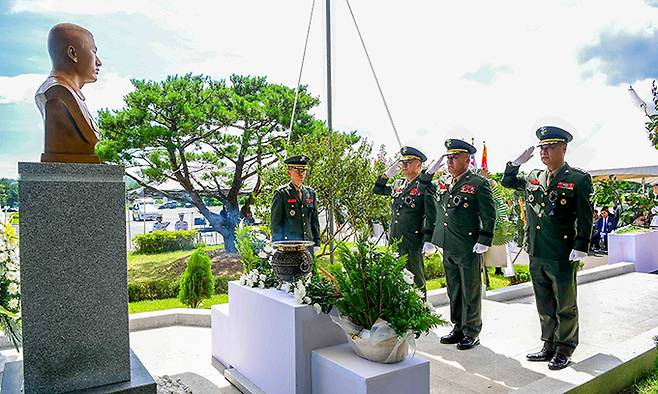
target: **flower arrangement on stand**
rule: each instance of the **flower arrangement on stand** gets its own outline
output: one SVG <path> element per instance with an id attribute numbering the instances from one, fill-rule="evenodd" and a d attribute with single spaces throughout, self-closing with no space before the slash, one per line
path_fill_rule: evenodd
<path id="1" fill-rule="evenodd" d="M 0 224 L 0 329 L 6 336 L 10 338 L 17 352 L 22 339 L 21 328 L 20 295 L 20 276 L 19 253 L 16 234 L 12 226 L 8 224 Z"/>
<path id="2" fill-rule="evenodd" d="M 243 286 L 265 288 L 278 287 L 282 284 L 279 279 L 274 273 L 271 268 L 270 261 L 275 251 L 270 241 L 269 232 L 267 227 L 252 226 L 246 226 L 241 224 L 236 231 L 236 244 L 241 257 L 243 268 L 243 273 L 238 282 Z"/>
<path id="3" fill-rule="evenodd" d="M 399 257 L 392 247 L 379 250 L 372 244 L 362 240 L 352 249 L 343 244 L 338 247 L 338 254 L 344 268 L 333 276 L 320 268 L 322 276 L 316 273 L 309 279 L 297 281 L 293 289 L 293 294 L 299 303 L 312 305 L 317 312 L 328 313 L 335 304 L 339 312 L 339 316 L 330 316 L 345 332 L 347 338 L 356 354 L 371 361 L 387 363 L 402 361 L 409 353 L 409 348 L 415 347 L 415 339 L 422 334 L 427 334 L 433 327 L 446 324 L 440 315 L 436 314 L 432 305 L 424 299 L 424 294 L 414 286 L 414 278 L 412 273 L 405 269 L 406 257 Z"/>

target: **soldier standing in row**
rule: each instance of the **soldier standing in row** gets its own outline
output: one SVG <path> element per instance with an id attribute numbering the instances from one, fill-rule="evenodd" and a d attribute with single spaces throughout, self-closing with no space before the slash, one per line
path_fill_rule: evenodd
<path id="1" fill-rule="evenodd" d="M 508 163 L 502 181 L 503 186 L 525 192 L 527 204 L 526 215 L 526 245 L 530 260 L 530 270 L 541 327 L 541 338 L 544 343 L 541 351 L 526 355 L 529 361 L 549 361 L 548 368 L 554 370 L 564 369 L 569 363 L 571 356 L 578 343 L 578 318 L 576 284 L 578 261 L 587 256 L 593 219 L 593 209 L 589 199 L 592 192 L 592 183 L 590 175 L 565 163 L 567 144 L 573 138 L 569 132 L 557 127 L 546 126 L 537 130 L 542 163 L 547 167 L 542 170 L 533 170 L 525 177 L 518 175 L 520 165 L 527 162 L 532 156 L 534 147 L 530 147 L 515 160 Z"/>
<path id="2" fill-rule="evenodd" d="M 275 192 L 271 208 L 271 221 L 272 241 L 299 240 L 312 241 L 316 247 L 320 247 L 320 231 L 316 193 L 313 189 L 302 184 L 306 175 L 308 158 L 302 154 L 288 158 L 284 162 L 288 167 L 288 174 L 291 180 L 288 184 L 279 187 Z"/>
<path id="3" fill-rule="evenodd" d="M 399 255 L 406 255 L 408 259 L 406 268 L 414 274 L 415 285 L 426 293 L 423 257 L 424 244 L 430 241 L 436 214 L 434 199 L 435 187 L 431 182 L 431 177 L 427 179 L 421 175 L 422 163 L 428 159 L 422 152 L 412 147 L 403 147 L 400 152 L 401 156 L 400 160 L 395 162 L 385 173 L 376 180 L 373 193 L 392 197 L 392 215 L 389 233 L 389 242 L 400 241 L 398 248 Z M 395 181 L 391 186 L 387 185 L 388 180 L 398 173 L 401 166 L 404 177 Z"/>
<path id="4" fill-rule="evenodd" d="M 452 177 L 451 184 L 439 183 L 437 194 L 437 216 L 432 238 L 432 242 L 443 249 L 443 256 L 448 294 L 450 301 L 450 317 L 454 327 L 449 334 L 439 338 L 442 344 L 457 344 L 457 349 L 462 350 L 470 349 L 480 344 L 479 335 L 482 327 L 481 310 L 481 284 L 482 254 L 488 250 L 492 242 L 496 216 L 495 206 L 488 180 L 474 173 L 469 170 L 470 156 L 476 152 L 476 148 L 470 144 L 458 139 L 448 139 L 445 143 L 447 154 L 438 160 L 439 165 L 447 157 L 448 171 Z"/>

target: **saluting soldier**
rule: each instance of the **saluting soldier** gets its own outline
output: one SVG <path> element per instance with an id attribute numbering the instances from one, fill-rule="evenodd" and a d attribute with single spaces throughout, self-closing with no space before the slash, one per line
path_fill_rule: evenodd
<path id="1" fill-rule="evenodd" d="M 534 147 L 530 147 L 515 160 L 508 163 L 502 181 L 503 186 L 525 192 L 526 206 L 526 246 L 530 259 L 530 270 L 541 327 L 541 338 L 544 343 L 541 351 L 526 355 L 529 361 L 549 361 L 548 367 L 553 370 L 563 369 L 569 364 L 571 356 L 578 343 L 578 318 L 576 284 L 578 261 L 587 256 L 593 219 L 593 208 L 589 199 L 592 192 L 592 183 L 590 175 L 565 163 L 566 146 L 573 138 L 571 134 L 559 127 L 545 126 L 537 130 L 541 159 L 547 168 L 532 171 L 525 177 L 518 175 L 520 165 L 532 158 Z"/>
<path id="2" fill-rule="evenodd" d="M 415 285 L 425 293 L 425 283 L 423 252 L 424 244 L 430 241 L 436 214 L 434 195 L 436 188 L 431 182 L 431 178 L 421 176 L 422 164 L 428 159 L 422 152 L 412 147 L 406 146 L 401 148 L 401 158 L 392 165 L 375 183 L 373 190 L 375 194 L 392 196 L 392 214 L 389 232 L 389 242 L 399 241 L 398 248 L 399 255 L 406 255 L 408 259 L 406 268 L 414 274 Z M 391 185 L 387 185 L 389 179 L 398 173 L 401 166 L 404 177 L 394 181 Z"/>
<path id="3" fill-rule="evenodd" d="M 316 247 L 320 247 L 320 231 L 316 193 L 313 189 L 302 184 L 306 175 L 308 159 L 304 154 L 287 158 L 284 162 L 288 167 L 288 174 L 291 180 L 288 184 L 279 187 L 275 192 L 271 208 L 271 221 L 272 241 L 297 240 L 313 241 Z"/>
<path id="4" fill-rule="evenodd" d="M 436 162 L 441 163 L 446 157 L 448 170 L 451 176 L 451 183 L 439 182 L 437 194 L 437 218 L 431 242 L 443 249 L 443 257 L 448 295 L 450 300 L 450 317 L 454 327 L 449 334 L 440 338 L 440 342 L 446 344 L 457 344 L 457 349 L 462 350 L 470 349 L 480 344 L 479 335 L 482 327 L 481 310 L 481 282 L 482 254 L 488 250 L 492 242 L 496 216 L 494 201 L 488 180 L 469 170 L 470 156 L 476 152 L 476 148 L 467 142 L 457 139 L 449 139 L 444 142 L 448 152 Z"/>

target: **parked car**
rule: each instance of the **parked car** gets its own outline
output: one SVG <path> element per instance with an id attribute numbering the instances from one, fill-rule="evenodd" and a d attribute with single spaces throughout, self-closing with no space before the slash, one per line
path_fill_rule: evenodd
<path id="1" fill-rule="evenodd" d="M 151 198 L 141 198 L 136 200 L 132 208 L 132 217 L 134 221 L 152 221 L 161 215 L 156 206 L 155 201 Z"/>
<path id="2" fill-rule="evenodd" d="M 175 201 L 168 201 L 158 207 L 158 209 L 173 209 L 178 207 L 180 205 Z"/>

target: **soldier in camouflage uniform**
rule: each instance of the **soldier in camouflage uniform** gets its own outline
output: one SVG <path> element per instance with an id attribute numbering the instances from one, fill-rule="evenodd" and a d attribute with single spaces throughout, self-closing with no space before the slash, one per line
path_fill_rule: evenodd
<path id="1" fill-rule="evenodd" d="M 427 158 L 422 152 L 412 147 L 403 147 L 400 152 L 401 159 L 388 169 L 386 173 L 378 178 L 374 186 L 373 193 L 392 197 L 392 215 L 389 233 L 389 242 L 400 241 L 398 248 L 399 255 L 407 255 L 408 259 L 406 268 L 414 274 L 415 285 L 425 293 L 425 281 L 423 255 L 424 242 L 430 242 L 436 212 L 434 200 L 435 187 L 431 182 L 431 177 L 422 177 L 421 167 Z M 387 185 L 388 180 L 398 172 L 401 165 L 403 168 L 404 178 L 396 180 L 391 186 Z"/>
<path id="2" fill-rule="evenodd" d="M 443 249 L 443 256 L 448 294 L 450 301 L 450 315 L 453 326 L 451 333 L 440 338 L 440 342 L 446 344 L 457 344 L 457 348 L 461 350 L 471 349 L 479 344 L 479 335 L 482 326 L 481 311 L 481 284 L 482 254 L 488 250 L 492 242 L 496 216 L 494 201 L 488 180 L 468 170 L 471 155 L 476 152 L 476 148 L 470 144 L 458 139 L 449 139 L 445 143 L 448 153 L 437 161 L 441 162 L 446 156 L 448 161 L 448 171 L 452 177 L 449 184 L 439 182 L 437 197 L 437 218 L 433 233 L 432 242 Z"/>
<path id="3" fill-rule="evenodd" d="M 308 158 L 303 155 L 289 157 L 284 162 L 288 167 L 288 172 L 291 182 L 278 188 L 275 192 L 271 208 L 271 223 L 272 241 L 297 240 L 312 241 L 316 247 L 320 247 L 320 231 L 316 193 L 313 189 L 302 184 L 305 178 Z"/>
<path id="4" fill-rule="evenodd" d="M 590 175 L 579 169 L 571 167 L 564 161 L 568 142 L 574 138 L 566 131 L 558 127 L 546 126 L 537 130 L 542 162 L 546 165 L 545 169 L 532 171 L 525 177 L 518 175 L 519 166 L 531 159 L 534 146 L 528 149 L 518 158 L 507 165 L 502 181 L 503 186 L 525 192 L 526 208 L 526 246 L 530 259 L 530 270 L 541 327 L 541 338 L 544 343 L 541 351 L 526 355 L 529 361 L 549 361 L 548 368 L 555 370 L 564 368 L 569 364 L 571 356 L 578 343 L 578 316 L 576 286 L 576 274 L 579 266 L 578 261 L 587 256 L 593 220 L 593 209 L 590 199 L 592 184 Z"/>

